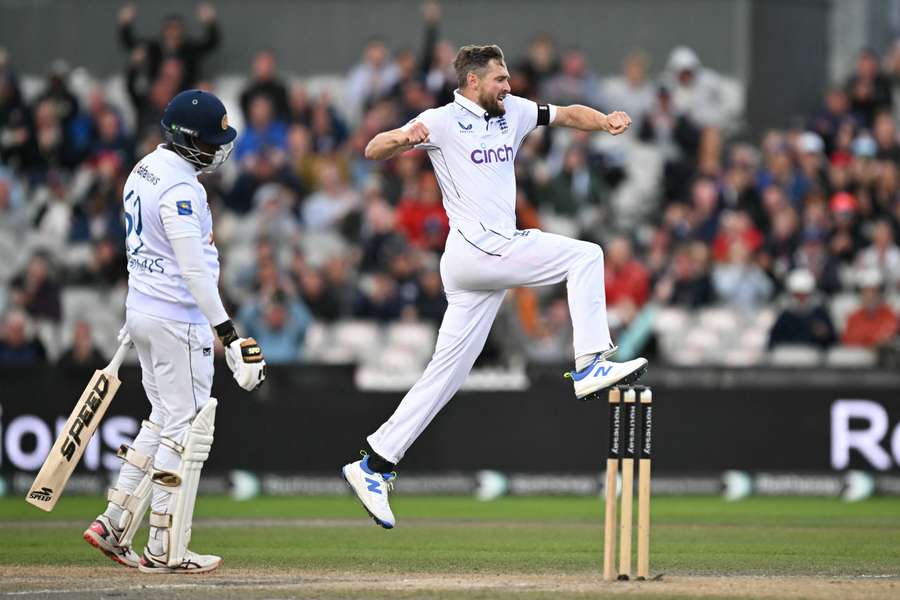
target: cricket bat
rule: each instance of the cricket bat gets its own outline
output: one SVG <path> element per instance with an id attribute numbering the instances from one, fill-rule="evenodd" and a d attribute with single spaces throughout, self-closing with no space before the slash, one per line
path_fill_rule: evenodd
<path id="1" fill-rule="evenodd" d="M 101 370 L 96 370 L 79 399 L 59 436 L 52 447 L 32 485 L 26 498 L 27 502 L 47 512 L 52 511 L 72 473 L 83 455 L 85 449 L 121 384 L 118 378 L 118 371 L 131 344 L 130 338 L 126 337 L 107 366 Z"/>

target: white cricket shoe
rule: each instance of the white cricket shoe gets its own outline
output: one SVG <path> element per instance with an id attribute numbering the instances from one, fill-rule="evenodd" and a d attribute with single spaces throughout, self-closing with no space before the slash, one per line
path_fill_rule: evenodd
<path id="1" fill-rule="evenodd" d="M 394 528 L 396 522 L 388 501 L 388 494 L 393 488 L 393 481 L 397 476 L 393 473 L 382 474 L 372 471 L 368 466 L 368 456 L 364 456 L 361 460 L 345 465 L 342 469 L 342 475 L 365 509 L 378 525 L 386 529 Z"/>
<path id="2" fill-rule="evenodd" d="M 169 567 L 163 557 L 157 557 L 145 548 L 143 555 L 138 566 L 139 572 L 153 574 L 194 574 L 207 573 L 215 570 L 223 563 L 222 558 L 215 555 L 201 555 L 188 550 L 180 565 L 176 567 Z"/>
<path id="3" fill-rule="evenodd" d="M 636 382 L 646 371 L 649 362 L 643 357 L 620 363 L 607 360 L 617 348 L 613 348 L 612 350 L 598 354 L 592 363 L 580 371 L 574 371 L 566 373 L 565 377 L 573 380 L 576 398 L 580 400 L 587 400 L 616 385 L 626 385 Z"/>
<path id="4" fill-rule="evenodd" d="M 109 558 L 122 565 L 132 568 L 137 568 L 141 558 L 136 554 L 130 546 L 120 545 L 120 539 L 124 530 L 113 527 L 110 520 L 105 514 L 100 514 L 83 533 L 83 539 L 96 548 Z"/>

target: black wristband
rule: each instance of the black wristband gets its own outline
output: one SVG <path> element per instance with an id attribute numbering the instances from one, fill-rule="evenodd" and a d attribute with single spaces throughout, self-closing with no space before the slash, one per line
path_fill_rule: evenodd
<path id="1" fill-rule="evenodd" d="M 227 347 L 238 338 L 235 328 L 231 320 L 227 320 L 220 324 L 213 327 L 214 328 L 223 345 Z"/>
<path id="2" fill-rule="evenodd" d="M 537 126 L 545 126 L 549 125 L 550 121 L 550 108 L 548 104 L 538 104 L 537 109 L 538 113 L 537 118 Z"/>

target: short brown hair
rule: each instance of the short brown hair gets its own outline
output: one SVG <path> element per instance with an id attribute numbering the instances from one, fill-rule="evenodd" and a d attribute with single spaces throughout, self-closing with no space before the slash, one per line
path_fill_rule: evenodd
<path id="1" fill-rule="evenodd" d="M 505 63 L 504 55 L 500 47 L 496 45 L 468 45 L 460 48 L 454 61 L 453 65 L 457 75 L 459 89 L 465 88 L 468 73 L 474 71 L 479 77 L 491 60 L 497 60 L 501 65 Z"/>

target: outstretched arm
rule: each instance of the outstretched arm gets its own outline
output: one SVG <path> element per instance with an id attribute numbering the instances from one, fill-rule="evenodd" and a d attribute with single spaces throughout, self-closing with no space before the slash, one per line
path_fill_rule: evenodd
<path id="1" fill-rule="evenodd" d="M 373 138 L 367 145 L 365 151 L 365 157 L 370 160 L 385 160 L 412 148 L 419 143 L 429 142 L 429 129 L 420 121 L 416 121 L 404 127 L 380 133 Z"/>
<path id="2" fill-rule="evenodd" d="M 631 119 L 625 112 L 617 111 L 607 114 L 583 105 L 571 105 L 563 107 L 557 107 L 555 118 L 549 125 L 554 126 L 567 127 L 587 131 L 604 131 L 614 135 L 620 134 L 627 130 L 631 124 Z"/>

